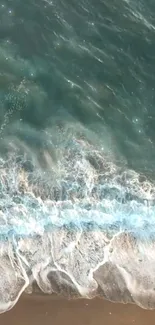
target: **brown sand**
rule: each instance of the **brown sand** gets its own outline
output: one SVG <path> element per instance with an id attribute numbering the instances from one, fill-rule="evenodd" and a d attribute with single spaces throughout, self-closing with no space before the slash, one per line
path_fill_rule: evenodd
<path id="1" fill-rule="evenodd" d="M 150 311 L 144 310 L 134 305 L 130 305 L 116 304 L 105 301 L 100 299 L 88 300 L 81 300 L 69 301 L 61 299 L 51 299 L 50 297 L 36 296 L 23 296 L 20 300 L 16 306 L 10 311 L 6 313 L 0 315 L 0 324 L 7 325 L 59 325 L 65 324 L 66 325 L 99 325 L 103 324 L 108 325 L 130 325 L 134 324 L 139 325 L 147 325 L 145 324 L 154 325 L 155 323 L 155 311 Z"/>

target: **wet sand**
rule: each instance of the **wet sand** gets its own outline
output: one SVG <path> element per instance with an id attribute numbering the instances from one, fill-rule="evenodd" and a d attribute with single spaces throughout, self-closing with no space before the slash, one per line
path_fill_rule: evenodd
<path id="1" fill-rule="evenodd" d="M 129 325 L 133 324 L 140 325 L 154 325 L 155 321 L 155 311 L 144 310 L 134 305 L 127 305 L 111 303 L 101 299 L 87 300 L 79 300 L 69 301 L 62 299 L 51 299 L 51 297 L 35 296 L 23 296 L 18 303 L 13 309 L 6 313 L 0 315 L 0 324 L 7 325 L 51 325 L 51 324 L 58 325 L 63 325 L 61 324 L 70 325 L 99 325 L 103 324 L 108 325 Z"/>

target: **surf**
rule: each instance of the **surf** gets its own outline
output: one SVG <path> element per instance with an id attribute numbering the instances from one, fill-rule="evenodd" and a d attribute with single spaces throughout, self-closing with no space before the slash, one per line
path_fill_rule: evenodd
<path id="1" fill-rule="evenodd" d="M 96 296 L 100 296 L 108 300 L 135 303 L 144 308 L 151 309 L 155 308 L 154 271 L 155 260 L 154 253 L 154 210 L 154 185 L 146 177 L 124 167 L 117 165 L 116 161 L 112 161 L 104 147 L 96 146 L 84 132 L 80 136 L 70 128 L 70 133 L 67 126 L 62 127 L 57 126 L 57 132 L 51 132 L 52 147 L 57 148 L 55 156 L 56 160 L 52 163 L 52 151 L 44 154 L 44 168 L 35 165 L 35 159 L 30 161 L 26 155 L 19 155 L 21 151 L 10 144 L 8 160 L 4 156 L 0 162 L 0 194 L 1 198 L 0 211 L 0 256 L 1 260 L 0 299 L 0 311 L 4 312 L 14 306 L 23 292 L 33 293 L 37 287 L 40 292 L 47 294 L 57 294 L 71 298 L 86 298 L 90 299 Z"/>

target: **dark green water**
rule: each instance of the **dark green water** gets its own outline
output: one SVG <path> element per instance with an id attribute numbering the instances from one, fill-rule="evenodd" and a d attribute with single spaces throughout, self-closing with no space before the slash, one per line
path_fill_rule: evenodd
<path id="1" fill-rule="evenodd" d="M 46 139 L 43 140 L 40 132 L 50 126 L 57 116 L 68 121 L 78 121 L 83 125 L 98 134 L 104 145 L 110 140 L 118 156 L 125 160 L 129 167 L 149 174 L 154 178 L 155 144 L 155 66 L 154 62 L 155 54 L 155 21 L 154 17 L 155 7 L 153 0 L 136 1 L 111 0 L 107 1 L 83 0 L 76 1 L 58 0 L 28 0 L 24 2 L 20 0 L 10 0 L 1 2 L 0 9 L 0 98 L 1 102 L 0 113 L 2 143 L 7 134 L 14 136 L 33 149 L 40 150 L 46 145 Z"/>

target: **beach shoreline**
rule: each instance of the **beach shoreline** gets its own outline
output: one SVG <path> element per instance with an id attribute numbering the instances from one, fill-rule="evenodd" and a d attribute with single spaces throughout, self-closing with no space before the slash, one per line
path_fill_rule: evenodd
<path id="1" fill-rule="evenodd" d="M 31 295 L 24 294 L 19 300 L 16 306 L 9 311 L 0 315 L 0 320 L 3 325 L 10 325 L 8 324 L 17 325 L 49 325 L 54 322 L 55 325 L 67 324 L 68 325 L 74 324 L 75 325 L 98 325 L 102 324 L 115 325 L 113 324 L 128 325 L 134 324 L 141 325 L 146 325 L 146 323 L 153 325 L 155 317 L 155 310 L 153 311 L 145 310 L 133 304 L 128 304 L 112 303 L 100 298 L 96 298 L 91 300 L 81 299 L 68 300 L 57 296 L 53 296 L 33 294 Z"/>

